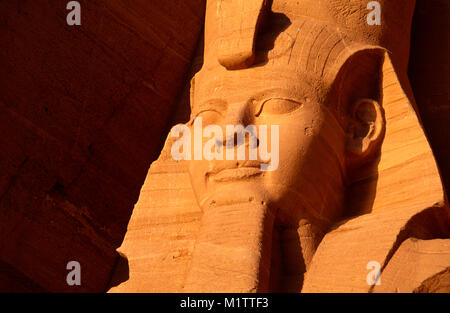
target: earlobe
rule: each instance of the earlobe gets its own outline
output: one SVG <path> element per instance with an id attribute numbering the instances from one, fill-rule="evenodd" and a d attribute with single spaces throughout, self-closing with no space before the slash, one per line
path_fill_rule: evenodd
<path id="1" fill-rule="evenodd" d="M 378 102 L 372 99 L 360 99 L 354 103 L 350 110 L 347 132 L 347 141 L 346 145 L 349 158 L 351 160 L 359 163 L 370 158 L 378 151 L 384 136 L 385 128 L 385 121 L 383 109 Z"/>

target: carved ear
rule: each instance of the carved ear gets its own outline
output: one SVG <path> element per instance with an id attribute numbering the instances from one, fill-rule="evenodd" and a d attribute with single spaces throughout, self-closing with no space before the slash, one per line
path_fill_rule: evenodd
<path id="1" fill-rule="evenodd" d="M 368 159 L 368 157 L 374 155 L 381 145 L 385 128 L 384 113 L 378 101 L 373 99 L 359 99 L 350 107 L 347 128 L 347 141 L 346 145 L 349 158 L 354 159 Z"/>
<path id="2" fill-rule="evenodd" d="M 377 154 L 383 140 L 385 131 L 385 120 L 383 107 L 383 63 L 385 59 L 385 50 L 377 47 L 364 47 L 354 50 L 345 57 L 334 80 L 332 94 L 338 115 L 347 133 L 347 140 L 346 144 L 348 161 L 352 164 L 359 164 L 369 160 Z"/>

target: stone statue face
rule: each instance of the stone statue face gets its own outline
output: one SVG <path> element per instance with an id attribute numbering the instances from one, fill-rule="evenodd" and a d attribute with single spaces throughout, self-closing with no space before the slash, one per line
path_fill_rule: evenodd
<path id="1" fill-rule="evenodd" d="M 348 70 L 346 63 L 352 53 L 347 54 L 350 42 L 325 24 L 298 17 L 291 19 L 282 14 L 272 14 L 266 21 L 269 30 L 258 33 L 251 66 L 246 60 L 242 61 L 240 50 L 233 48 L 241 42 L 232 36 L 216 40 L 213 34 L 215 19 L 211 19 L 211 28 L 207 25 L 204 61 L 202 68 L 193 81 L 191 97 L 192 115 L 191 123 L 197 117 L 202 117 L 203 127 L 210 125 L 219 125 L 225 135 L 226 125 L 267 126 L 268 141 L 267 146 L 272 147 L 271 128 L 277 124 L 279 129 L 279 139 L 275 144 L 278 149 L 278 165 L 274 171 L 260 171 L 261 158 L 257 160 L 237 160 L 192 160 L 189 167 L 192 185 L 200 206 L 205 209 L 215 205 L 253 201 L 267 205 L 277 211 L 279 217 L 287 223 L 305 218 L 330 224 L 341 214 L 345 189 L 346 166 L 350 150 L 360 157 L 375 146 L 374 142 L 381 138 L 381 110 L 376 98 L 368 86 L 377 85 L 364 78 L 378 76 L 369 72 L 361 74 L 357 65 Z M 339 92 L 334 92 L 335 82 L 341 80 L 345 82 L 338 87 Z M 228 138 L 221 144 L 225 147 L 234 138 Z M 349 63 L 359 64 L 357 57 Z M 369 61 L 374 56 L 368 55 Z"/>
<path id="2" fill-rule="evenodd" d="M 258 128 L 262 125 L 267 125 L 268 143 L 269 151 L 272 144 L 271 128 L 274 124 L 279 126 L 278 154 L 279 158 L 278 167 L 272 171 L 260 171 L 261 159 L 250 161 L 246 152 L 246 160 L 204 160 L 190 160 L 189 167 L 193 189 L 202 208 L 206 209 L 215 205 L 254 201 L 266 204 L 275 209 L 279 209 L 280 216 L 287 219 L 308 217 L 329 221 L 339 214 L 337 204 L 342 196 L 342 182 L 345 171 L 345 131 L 332 110 L 318 98 L 316 90 L 311 87 L 313 83 L 312 78 L 274 66 L 262 66 L 236 71 L 227 71 L 219 68 L 200 71 L 195 77 L 192 111 L 192 118 L 202 117 L 203 128 L 212 124 L 219 125 L 225 134 L 226 125 L 254 125 Z"/>

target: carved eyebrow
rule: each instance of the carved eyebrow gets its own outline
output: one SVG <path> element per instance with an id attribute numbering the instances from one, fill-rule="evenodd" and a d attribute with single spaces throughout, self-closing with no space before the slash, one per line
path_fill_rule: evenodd
<path id="1" fill-rule="evenodd" d="M 258 102 L 264 101 L 263 102 L 273 98 L 283 98 L 287 99 L 291 97 L 290 93 L 288 90 L 275 88 L 271 89 L 260 92 L 256 94 L 252 97 L 252 99 Z"/>
<path id="2" fill-rule="evenodd" d="M 292 100 L 301 103 L 304 101 L 301 101 L 295 97 L 292 96 L 291 92 L 285 89 L 279 88 L 273 88 L 275 89 L 271 89 L 260 92 L 256 94 L 251 99 L 259 104 L 263 103 L 271 99 L 277 98 L 280 99 L 285 99 Z"/>
<path id="3" fill-rule="evenodd" d="M 216 98 L 218 99 L 211 99 L 201 103 L 200 105 L 195 108 L 195 111 L 199 111 L 207 109 L 214 109 L 219 112 L 224 111 L 227 109 L 228 105 L 226 101 Z"/>

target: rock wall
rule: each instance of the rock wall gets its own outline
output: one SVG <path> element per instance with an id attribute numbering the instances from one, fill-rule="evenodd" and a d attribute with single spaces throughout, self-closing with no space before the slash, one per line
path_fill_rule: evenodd
<path id="1" fill-rule="evenodd" d="M 101 292 L 105 289 L 117 256 L 115 249 L 121 243 L 129 218 L 150 164 L 158 155 L 165 138 L 180 88 L 183 84 L 203 24 L 204 4 L 202 0 L 147 1 L 105 0 L 81 1 L 81 26 L 69 26 L 66 22 L 68 1 L 22 0 L 0 1 L 0 40 L 2 44 L 0 51 L 0 159 L 0 291 L 76 291 Z M 71 260 L 79 261 L 82 271 L 82 286 L 69 287 L 66 282 L 66 264 Z"/>

